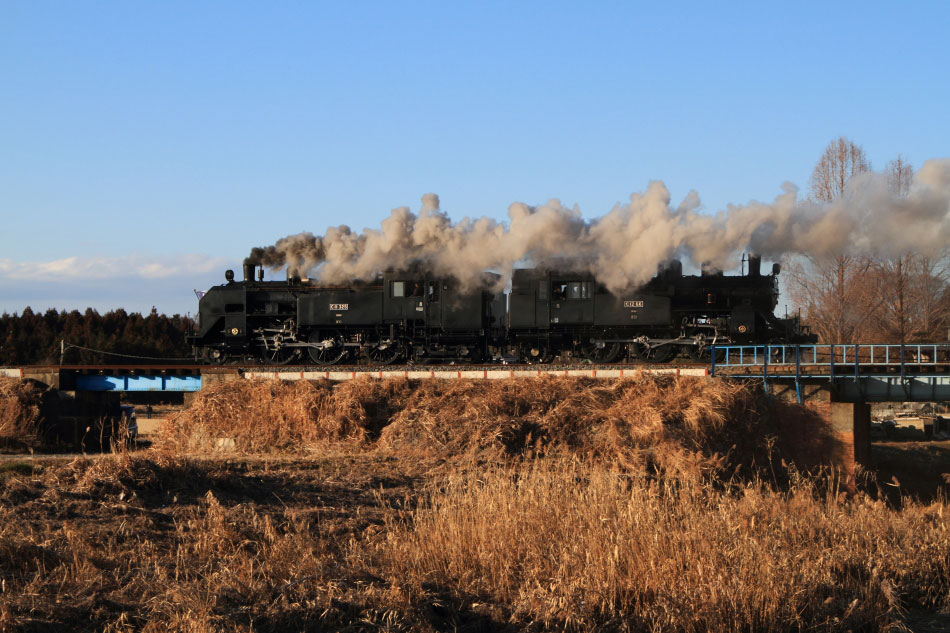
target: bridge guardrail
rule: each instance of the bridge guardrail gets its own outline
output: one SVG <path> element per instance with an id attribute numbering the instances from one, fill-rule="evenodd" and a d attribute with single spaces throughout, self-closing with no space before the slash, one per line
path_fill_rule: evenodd
<path id="1" fill-rule="evenodd" d="M 950 372 L 950 343 L 915 343 L 909 344 L 805 344 L 718 345 L 711 347 L 710 375 L 739 375 L 761 378 L 767 387 L 769 380 L 793 378 L 800 402 L 802 378 L 827 378 L 833 385 L 839 380 L 852 380 L 856 383 L 872 379 L 882 379 L 882 375 L 891 375 L 906 384 L 911 378 Z"/>
<path id="2" fill-rule="evenodd" d="M 897 367 L 903 365 L 928 366 L 945 365 L 950 362 L 950 343 L 917 343 L 913 344 L 812 344 L 786 345 L 767 344 L 759 345 L 738 345 L 712 346 L 712 368 L 736 367 L 781 366 L 806 365 L 818 367 L 853 366 L 884 366 Z"/>

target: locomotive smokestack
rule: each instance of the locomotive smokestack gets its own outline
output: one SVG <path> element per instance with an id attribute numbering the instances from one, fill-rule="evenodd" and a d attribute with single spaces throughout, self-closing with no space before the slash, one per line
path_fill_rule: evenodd
<path id="1" fill-rule="evenodd" d="M 245 261 L 243 265 L 243 269 L 244 281 L 249 282 L 254 282 L 255 271 L 256 265 L 247 261 Z"/>
<path id="2" fill-rule="evenodd" d="M 755 255 L 750 254 L 748 258 L 749 268 L 748 276 L 753 277 L 759 277 L 761 274 L 761 256 Z"/>

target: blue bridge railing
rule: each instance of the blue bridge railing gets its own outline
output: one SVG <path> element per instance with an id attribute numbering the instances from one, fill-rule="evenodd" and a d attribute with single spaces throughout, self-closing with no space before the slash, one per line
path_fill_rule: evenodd
<path id="1" fill-rule="evenodd" d="M 800 402 L 802 398 L 802 379 L 826 378 L 834 384 L 844 381 L 864 387 L 868 380 L 899 380 L 904 387 L 922 377 L 939 376 L 930 381 L 933 385 L 950 383 L 950 343 L 917 343 L 913 344 L 844 344 L 762 345 L 729 345 L 712 347 L 710 374 L 755 377 L 760 377 L 768 388 L 768 381 L 794 379 Z"/>
<path id="2" fill-rule="evenodd" d="M 898 367 L 902 365 L 912 365 L 916 367 L 944 365 L 950 363 L 950 343 L 920 343 L 916 344 L 839 344 L 771 345 L 738 345 L 716 346 L 712 355 L 713 368 L 735 367 L 784 366 L 803 365 L 832 368 L 836 366 L 882 366 Z"/>

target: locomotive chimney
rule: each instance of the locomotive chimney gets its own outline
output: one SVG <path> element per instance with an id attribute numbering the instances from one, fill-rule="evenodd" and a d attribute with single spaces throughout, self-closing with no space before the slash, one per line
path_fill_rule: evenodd
<path id="1" fill-rule="evenodd" d="M 245 261 L 243 267 L 244 281 L 249 282 L 254 282 L 255 271 L 256 265 Z"/>
<path id="2" fill-rule="evenodd" d="M 657 276 L 669 280 L 675 280 L 682 276 L 682 262 L 678 259 L 673 259 L 660 263 L 658 266 Z"/>
<path id="3" fill-rule="evenodd" d="M 755 255 L 750 254 L 748 258 L 749 268 L 748 276 L 753 277 L 759 277 L 761 273 L 761 256 Z"/>

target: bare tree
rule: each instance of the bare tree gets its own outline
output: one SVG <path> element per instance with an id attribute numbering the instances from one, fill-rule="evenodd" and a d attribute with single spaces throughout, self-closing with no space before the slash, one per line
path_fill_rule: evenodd
<path id="1" fill-rule="evenodd" d="M 812 173 L 811 182 L 812 195 L 814 199 L 824 202 L 829 202 L 841 196 L 849 180 L 855 175 L 859 173 L 870 171 L 870 164 L 862 147 L 842 136 L 830 142 L 821 156 Z"/>
<path id="2" fill-rule="evenodd" d="M 950 259 L 945 251 L 941 256 L 933 258 L 915 254 L 912 261 L 912 273 L 909 280 L 910 312 L 912 316 L 908 327 L 912 341 L 937 341 L 949 339 L 947 329 L 950 324 L 950 273 Z"/>
<path id="3" fill-rule="evenodd" d="M 913 173 L 913 167 L 899 154 L 896 159 L 889 161 L 885 169 L 885 173 L 888 180 L 888 185 L 892 192 L 899 197 L 905 197 L 909 191 Z"/>
<path id="4" fill-rule="evenodd" d="M 881 294 L 875 291 L 876 270 L 870 258 L 842 254 L 826 258 L 799 257 L 792 260 L 787 267 L 786 280 L 791 298 L 803 310 L 806 320 L 822 342 L 839 344 L 853 342 L 871 336 L 875 325 L 874 317 L 883 300 Z"/>
<path id="5" fill-rule="evenodd" d="M 868 334 L 874 313 L 881 301 L 879 294 L 873 291 L 874 268 L 870 258 L 841 254 L 825 258 L 803 257 L 790 262 L 789 289 L 792 298 L 805 312 L 806 318 L 823 342 L 848 343 Z M 843 195 L 846 187 L 853 176 L 870 170 L 870 163 L 861 147 L 842 136 L 830 142 L 816 164 L 811 179 L 812 198 L 821 202 L 831 202 Z"/>
<path id="6" fill-rule="evenodd" d="M 919 268 L 923 262 L 912 251 L 889 258 L 882 259 L 879 264 L 881 294 L 883 300 L 878 320 L 880 333 L 889 342 L 906 343 L 918 326 L 917 319 L 913 313 L 919 302 L 914 290 L 920 285 L 918 277 L 922 274 Z M 912 166 L 899 154 L 896 159 L 889 161 L 884 172 L 891 193 L 898 197 L 905 197 L 909 191 L 913 170 Z"/>

